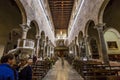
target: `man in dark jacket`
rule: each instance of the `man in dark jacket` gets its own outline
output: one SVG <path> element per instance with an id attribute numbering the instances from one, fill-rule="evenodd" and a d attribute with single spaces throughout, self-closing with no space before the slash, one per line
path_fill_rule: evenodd
<path id="1" fill-rule="evenodd" d="M 29 65 L 27 61 L 28 61 L 28 58 L 23 58 L 19 60 L 21 61 L 21 63 L 18 69 L 19 75 L 19 80 L 32 80 L 32 69 L 30 65 Z"/>
<path id="2" fill-rule="evenodd" d="M 3 56 L 2 56 L 1 60 L 0 69 L 0 80 L 16 80 L 15 78 L 15 76 L 16 78 L 15 73 L 12 67 L 15 62 L 15 59 L 13 54 L 7 54 Z"/>

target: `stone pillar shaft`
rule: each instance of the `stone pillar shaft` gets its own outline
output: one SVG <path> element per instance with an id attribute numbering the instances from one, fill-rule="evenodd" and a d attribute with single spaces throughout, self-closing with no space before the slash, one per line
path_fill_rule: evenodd
<path id="1" fill-rule="evenodd" d="M 45 48 L 46 44 L 44 40 L 42 41 L 43 47 L 42 45 L 43 49 L 43 53 L 42 51 L 43 55 L 42 56 L 44 60 L 45 54 Z"/>
<path id="2" fill-rule="evenodd" d="M 82 54 L 82 42 L 83 41 L 79 42 L 79 57 L 82 58 L 83 57 Z"/>
<path id="3" fill-rule="evenodd" d="M 97 28 L 99 36 L 100 42 L 100 46 L 102 50 L 102 57 L 104 64 L 110 65 L 109 64 L 109 60 L 108 56 L 105 42 L 104 37 L 103 29 L 105 26 L 105 24 L 99 24 L 94 27 Z"/>
<path id="4" fill-rule="evenodd" d="M 85 45 L 85 50 L 86 56 L 89 60 L 89 54 L 88 45 L 89 47 L 88 42 L 88 35 L 84 37 Z"/>
<path id="5" fill-rule="evenodd" d="M 40 42 L 40 36 L 36 36 L 37 41 L 36 50 L 36 57 L 38 58 L 39 51 L 40 49 L 40 44 L 39 46 Z"/>
<path id="6" fill-rule="evenodd" d="M 76 45 L 74 45 L 74 50 L 75 54 L 74 52 L 76 58 L 77 56 Z"/>
<path id="7" fill-rule="evenodd" d="M 47 46 L 47 58 L 49 55 L 49 46 Z"/>

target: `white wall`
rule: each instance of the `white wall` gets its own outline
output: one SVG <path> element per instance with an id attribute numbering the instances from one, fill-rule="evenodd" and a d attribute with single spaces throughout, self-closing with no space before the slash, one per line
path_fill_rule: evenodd
<path id="1" fill-rule="evenodd" d="M 86 26 L 86 23 L 90 20 L 92 20 L 96 23 L 94 24 L 98 24 L 98 14 L 102 4 L 104 0 L 83 0 L 84 2 L 82 5 L 82 6 L 79 13 L 78 14 L 77 18 L 74 25 L 72 25 L 71 29 L 68 35 L 68 37 L 69 45 L 72 41 L 73 39 L 74 41 L 75 36 L 78 36 L 79 32 L 82 31 L 83 31 L 83 35 L 84 34 L 84 30 Z"/>
<path id="2" fill-rule="evenodd" d="M 40 32 L 43 31 L 45 32 L 45 36 L 48 36 L 49 40 L 51 40 L 52 43 L 55 44 L 54 40 L 55 42 L 54 30 L 53 32 L 52 28 L 49 23 L 47 19 L 44 11 L 41 5 L 40 0 L 20 0 L 24 7 L 27 15 L 27 19 L 28 21 L 27 21 L 29 25 L 29 22 L 33 21 L 31 20 L 35 20 L 38 24 Z"/>
<path id="3" fill-rule="evenodd" d="M 109 54 L 120 54 L 120 40 L 116 33 L 111 31 L 106 31 L 104 35 L 106 46 L 108 55 Z M 108 40 L 109 41 L 116 41 L 118 48 L 119 49 L 109 49 L 107 45 Z"/>

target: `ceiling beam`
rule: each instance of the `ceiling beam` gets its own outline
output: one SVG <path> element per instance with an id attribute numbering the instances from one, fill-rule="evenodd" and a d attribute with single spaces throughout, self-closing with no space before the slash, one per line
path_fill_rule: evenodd
<path id="1" fill-rule="evenodd" d="M 55 18 L 59 17 L 61 18 L 64 17 L 70 17 L 70 15 L 66 15 L 56 14 L 52 17 L 57 17 Z"/>
<path id="2" fill-rule="evenodd" d="M 65 9 L 59 8 L 51 8 L 51 10 L 60 10 L 58 11 L 66 10 L 70 10 L 71 11 L 73 9 L 69 8 L 63 8 Z"/>
<path id="3" fill-rule="evenodd" d="M 71 11 L 53 11 L 50 13 L 64 13 L 62 14 L 67 13 L 71 14 Z"/>
<path id="4" fill-rule="evenodd" d="M 67 30 L 69 23 L 69 22 L 71 15 L 73 7 L 73 5 L 75 0 L 48 0 L 49 5 L 53 20 L 55 28 L 56 29 L 66 29 Z"/>
<path id="5" fill-rule="evenodd" d="M 62 1 L 58 0 L 49 0 L 49 2 L 55 3 L 59 3 L 64 2 L 62 3 L 66 2 L 67 3 L 74 2 L 74 0 L 66 0 Z"/>
<path id="6" fill-rule="evenodd" d="M 50 6 L 55 6 L 53 7 L 60 6 L 72 6 L 74 4 L 69 4 L 71 3 L 67 4 L 50 4 Z"/>
<path id="7" fill-rule="evenodd" d="M 50 5 L 50 8 L 72 8 L 74 6 L 72 5 L 66 5 L 62 6 L 60 5 L 56 6 Z"/>
<path id="8" fill-rule="evenodd" d="M 56 13 L 59 14 L 57 13 L 62 14 L 67 13 L 71 14 L 71 11 L 67 10 L 65 11 L 61 11 L 57 10 L 55 11 L 50 12 L 52 13 Z"/>

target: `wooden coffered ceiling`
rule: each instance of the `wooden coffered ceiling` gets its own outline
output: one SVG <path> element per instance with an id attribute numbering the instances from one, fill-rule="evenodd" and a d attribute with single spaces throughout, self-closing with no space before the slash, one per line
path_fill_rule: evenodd
<path id="1" fill-rule="evenodd" d="M 56 30 L 57 29 L 68 29 L 69 22 L 72 11 L 73 6 L 74 2 L 74 0 L 48 0 L 48 1 L 50 8 L 53 20 L 53 22 Z"/>

